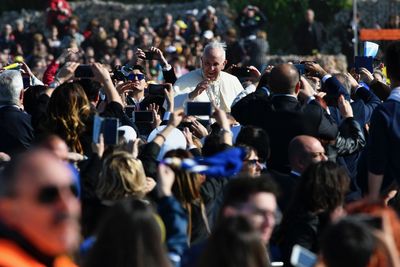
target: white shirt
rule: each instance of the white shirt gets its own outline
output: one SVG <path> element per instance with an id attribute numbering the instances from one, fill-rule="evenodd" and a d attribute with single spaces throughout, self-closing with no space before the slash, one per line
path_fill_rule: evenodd
<path id="1" fill-rule="evenodd" d="M 230 108 L 233 102 L 236 97 L 243 89 L 243 88 L 239 80 L 234 76 L 225 72 L 221 71 L 219 76 L 217 80 L 213 84 L 218 87 L 219 91 L 219 96 L 220 100 L 219 107 L 226 112 L 230 112 Z M 184 107 L 185 103 L 189 101 L 188 94 L 192 92 L 200 82 L 204 80 L 202 69 L 197 69 L 186 74 L 181 77 L 176 81 L 174 85 L 175 99 L 175 109 Z M 209 98 L 210 93 L 206 90 L 192 100 L 194 102 L 211 102 L 210 97 Z"/>

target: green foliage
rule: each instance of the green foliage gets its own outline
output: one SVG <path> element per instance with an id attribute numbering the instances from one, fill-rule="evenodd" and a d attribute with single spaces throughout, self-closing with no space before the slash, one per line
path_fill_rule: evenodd
<path id="1" fill-rule="evenodd" d="M 265 30 L 268 32 L 269 40 L 271 47 L 272 53 L 280 53 L 293 51 L 293 39 L 292 37 L 297 25 L 303 21 L 305 12 L 308 8 L 312 8 L 315 12 L 316 16 L 316 20 L 320 21 L 326 25 L 332 22 L 335 14 L 342 9 L 352 7 L 352 0 L 266 0 L 252 0 L 248 1 L 238 0 L 228 0 L 231 7 L 239 13 L 245 6 L 250 4 L 258 6 L 266 15 L 268 20 Z"/>

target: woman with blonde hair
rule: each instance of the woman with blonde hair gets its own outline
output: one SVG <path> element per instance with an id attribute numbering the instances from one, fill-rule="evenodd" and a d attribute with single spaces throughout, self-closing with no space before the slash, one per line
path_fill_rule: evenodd
<path id="1" fill-rule="evenodd" d="M 96 190 L 97 196 L 102 200 L 118 200 L 127 197 L 143 198 L 146 193 L 147 185 L 145 172 L 141 161 L 137 159 L 130 153 L 123 151 L 118 151 L 113 153 L 104 159 Z"/>

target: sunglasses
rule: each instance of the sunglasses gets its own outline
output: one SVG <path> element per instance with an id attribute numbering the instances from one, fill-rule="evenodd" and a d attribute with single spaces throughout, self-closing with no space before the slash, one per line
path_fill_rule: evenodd
<path id="1" fill-rule="evenodd" d="M 75 184 L 71 184 L 71 185 L 64 187 L 49 186 L 45 186 L 40 189 L 38 194 L 37 197 L 37 202 L 41 204 L 52 204 L 58 201 L 60 198 L 63 190 L 69 190 L 71 194 L 75 197 L 78 197 L 78 189 L 76 185 Z"/>
<path id="2" fill-rule="evenodd" d="M 128 75 L 127 78 L 127 79 L 131 81 L 135 80 L 135 78 L 140 81 L 144 79 L 145 77 L 145 75 L 143 74 L 136 74 L 132 73 Z"/>

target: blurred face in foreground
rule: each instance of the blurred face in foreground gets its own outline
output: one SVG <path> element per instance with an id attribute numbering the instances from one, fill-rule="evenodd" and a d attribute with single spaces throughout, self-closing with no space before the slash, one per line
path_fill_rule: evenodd
<path id="1" fill-rule="evenodd" d="M 76 195 L 77 191 L 72 179 L 73 175 L 67 166 L 48 152 L 42 151 L 36 151 L 26 156 L 20 165 L 17 174 L 14 195 L 0 199 L 0 211 L 2 216 L 2 220 L 11 228 L 17 231 L 25 237 L 29 242 L 46 255 L 53 256 L 69 252 L 76 248 L 79 242 L 79 230 L 80 204 Z"/>

